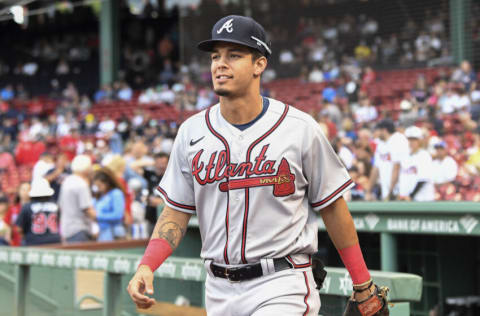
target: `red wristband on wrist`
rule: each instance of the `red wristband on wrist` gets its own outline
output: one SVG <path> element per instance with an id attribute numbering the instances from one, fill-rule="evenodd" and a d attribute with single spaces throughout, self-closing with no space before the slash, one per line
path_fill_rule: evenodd
<path id="1" fill-rule="evenodd" d="M 151 239 L 147 247 L 139 265 L 145 265 L 149 266 L 153 273 L 170 255 L 171 255 L 173 251 L 169 243 L 164 239 L 155 238 L 157 239 Z"/>
<path id="2" fill-rule="evenodd" d="M 359 244 L 357 244 L 338 250 L 340 256 L 347 270 L 348 270 L 354 284 L 360 284 L 370 280 L 370 274 L 365 263 Z"/>

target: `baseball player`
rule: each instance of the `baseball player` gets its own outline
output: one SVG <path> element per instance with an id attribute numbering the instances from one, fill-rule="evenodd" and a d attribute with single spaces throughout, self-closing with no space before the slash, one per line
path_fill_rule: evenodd
<path id="1" fill-rule="evenodd" d="M 174 250 L 185 233 L 189 219 L 194 213 L 198 218 L 202 242 L 201 255 L 208 273 L 206 284 L 206 309 L 209 316 L 250 315 L 256 316 L 279 315 L 319 315 L 320 300 L 311 268 L 312 256 L 317 250 L 317 214 L 321 214 L 328 232 L 352 278 L 355 290 L 354 298 L 359 301 L 366 300 L 364 315 L 373 315 L 386 305 L 377 295 L 378 289 L 372 282 L 361 252 L 356 231 L 345 201 L 341 196 L 354 185 L 345 169 L 318 125 L 310 116 L 284 103 L 260 96 L 260 76 L 265 69 L 272 51 L 263 27 L 251 18 L 231 15 L 220 19 L 212 28 L 212 38 L 199 44 L 199 49 L 210 53 L 213 87 L 221 102 L 191 117 L 182 124 L 174 143 L 167 169 L 157 189 L 166 205 L 156 224 L 151 239 L 136 273 L 126 289 L 139 308 L 148 308 L 154 304 L 152 283 L 153 273 Z"/>
<path id="2" fill-rule="evenodd" d="M 423 133 L 421 129 L 415 126 L 411 126 L 405 130 L 405 135 L 408 139 L 410 148 L 410 153 L 405 159 L 401 161 L 401 168 L 399 180 L 399 200 L 430 201 L 434 200 L 434 188 L 432 170 L 432 157 L 422 146 Z"/>

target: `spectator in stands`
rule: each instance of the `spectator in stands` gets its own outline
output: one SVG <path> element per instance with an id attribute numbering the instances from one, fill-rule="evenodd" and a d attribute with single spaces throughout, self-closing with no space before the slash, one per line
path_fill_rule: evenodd
<path id="1" fill-rule="evenodd" d="M 370 99 L 366 96 L 362 96 L 364 97 L 361 97 L 359 106 L 354 108 L 353 113 L 355 120 L 355 122 L 361 124 L 365 123 L 369 123 L 376 120 L 378 116 L 378 114 L 377 110 L 375 106 L 371 104 Z"/>
<path id="2" fill-rule="evenodd" d="M 433 201 L 435 196 L 433 180 L 432 159 L 430 155 L 426 150 L 422 148 L 422 142 L 424 137 L 423 132 L 418 126 L 411 126 L 405 130 L 405 135 L 408 139 L 410 151 L 407 157 L 401 160 L 401 168 L 399 180 L 399 199 L 406 201 Z"/>
<path id="3" fill-rule="evenodd" d="M 34 139 L 38 137 L 44 137 L 49 134 L 48 133 L 48 128 L 43 120 L 42 120 L 38 117 L 35 116 L 31 118 L 31 124 L 29 128 L 28 133 L 30 139 Z"/>
<path id="4" fill-rule="evenodd" d="M 25 101 L 29 99 L 29 93 L 25 88 L 25 86 L 21 83 L 20 83 L 16 85 L 16 99 L 19 100 L 23 100 Z"/>
<path id="5" fill-rule="evenodd" d="M 428 88 L 427 85 L 426 80 L 424 76 L 418 76 L 414 87 L 411 91 L 410 93 L 412 97 L 411 100 L 413 104 L 419 107 L 423 107 L 426 103 L 429 96 Z"/>
<path id="6" fill-rule="evenodd" d="M 122 239 L 126 237 L 126 233 L 123 221 L 125 210 L 125 193 L 122 189 L 122 187 L 115 175 L 109 168 L 103 168 L 97 171 L 96 171 L 93 177 L 93 185 L 95 189 L 94 193 L 96 197 L 94 200 L 94 206 L 99 227 L 98 241 L 112 241 L 118 239 Z"/>
<path id="7" fill-rule="evenodd" d="M 61 58 L 58 63 L 56 69 L 56 74 L 59 75 L 65 75 L 69 74 L 70 70 L 70 68 L 66 59 L 65 58 Z"/>
<path id="8" fill-rule="evenodd" d="M 124 101 L 128 101 L 132 100 L 133 96 L 133 91 L 131 87 L 124 81 L 121 81 L 120 84 L 118 92 L 117 90 L 117 95 L 116 95 L 118 99 Z"/>
<path id="9" fill-rule="evenodd" d="M 465 60 L 460 64 L 460 67 L 455 70 L 452 74 L 451 79 L 454 82 L 458 82 L 463 84 L 466 91 L 470 91 L 471 84 L 475 82 L 476 80 L 476 75 L 469 61 Z"/>
<path id="10" fill-rule="evenodd" d="M 72 173 L 69 164 L 70 161 L 68 155 L 65 153 L 61 153 L 56 156 L 55 166 L 45 174 L 44 178 L 49 181 L 50 185 L 54 191 L 53 200 L 58 201 L 61 186 L 64 180 Z"/>
<path id="11" fill-rule="evenodd" d="M 54 159 L 53 155 L 49 152 L 45 152 L 41 154 L 40 158 L 35 164 L 33 168 L 32 177 L 33 181 L 34 180 L 38 178 L 43 178 L 50 170 L 54 169 L 55 165 Z"/>
<path id="12" fill-rule="evenodd" d="M 3 145 L 0 144 L 0 191 L 5 193 L 8 195 L 12 195 L 16 193 L 15 191 L 19 184 L 19 175 L 18 171 L 17 166 L 13 157 L 12 154 L 6 151 Z"/>
<path id="13" fill-rule="evenodd" d="M 146 214 L 146 218 L 149 223 L 149 232 L 153 231 L 153 228 L 157 220 L 158 208 L 164 205 L 163 201 L 160 197 L 156 195 L 156 189 L 165 172 L 169 159 L 169 155 L 163 152 L 161 152 L 154 155 L 154 162 L 152 166 L 147 166 L 143 168 L 143 176 L 147 182 L 148 186 L 148 192 Z"/>
<path id="14" fill-rule="evenodd" d="M 161 72 L 160 71 L 159 79 L 160 83 L 166 84 L 169 83 L 174 80 L 175 76 L 175 72 L 174 67 L 171 60 L 167 58 L 167 59 L 164 60 L 163 64 L 163 68 Z"/>
<path id="15" fill-rule="evenodd" d="M 62 136 L 58 139 L 58 143 L 59 147 L 61 153 L 65 154 L 69 161 L 73 160 L 73 159 L 77 154 L 81 140 L 80 130 L 76 124 L 70 127 L 70 133 Z"/>
<path id="16" fill-rule="evenodd" d="M 400 164 L 408 155 L 409 151 L 408 142 L 404 135 L 395 131 L 394 122 L 388 119 L 383 119 L 377 126 L 379 140 L 377 144 L 374 156 L 374 162 L 366 195 L 366 200 L 372 200 L 380 195 L 383 200 L 393 200 L 397 194 L 398 190 L 397 186 L 400 170 Z M 374 192 L 378 179 L 380 183 L 380 194 Z"/>
<path id="17" fill-rule="evenodd" d="M 454 181 L 456 178 L 458 170 L 458 166 L 456 162 L 452 157 L 448 155 L 447 146 L 444 141 L 440 141 L 434 145 L 436 153 L 433 162 L 432 167 L 433 181 L 435 185 L 442 185 Z"/>
<path id="18" fill-rule="evenodd" d="M 111 150 L 109 144 L 103 139 L 98 139 L 95 143 L 93 150 L 96 162 L 108 161 L 112 157 L 115 155 Z"/>
<path id="19" fill-rule="evenodd" d="M 80 99 L 78 90 L 74 83 L 72 82 L 68 82 L 66 87 L 63 91 L 62 94 L 65 100 L 74 103 L 78 103 Z"/>
<path id="20" fill-rule="evenodd" d="M 97 136 L 99 137 L 103 137 L 107 134 L 111 133 L 115 131 L 116 123 L 109 115 L 105 115 L 101 120 L 98 125 L 98 131 Z"/>
<path id="21" fill-rule="evenodd" d="M 447 87 L 447 92 L 440 97 L 438 101 L 438 104 L 442 113 L 445 114 L 451 114 L 458 110 L 459 100 L 459 96 L 453 84 L 449 84 L 448 89 Z"/>
<path id="22" fill-rule="evenodd" d="M 476 133 L 474 135 L 474 143 L 471 148 L 467 148 L 468 159 L 465 164 L 465 167 L 468 173 L 471 175 L 477 176 L 480 175 L 480 129 L 477 129 Z"/>
<path id="23" fill-rule="evenodd" d="M 417 106 L 414 107 L 411 101 L 405 99 L 400 102 L 400 106 L 401 112 L 399 116 L 398 120 L 401 126 L 410 127 L 408 126 L 414 125 L 418 118 L 418 115 Z"/>
<path id="24" fill-rule="evenodd" d="M 327 102 L 333 103 L 336 97 L 336 89 L 334 89 L 332 81 L 331 83 L 330 81 L 324 89 L 323 88 L 322 94 L 323 100 L 325 100 Z"/>
<path id="25" fill-rule="evenodd" d="M 104 84 L 94 95 L 94 101 L 97 103 L 103 101 L 108 101 L 112 99 L 113 97 L 113 91 L 112 87 L 108 84 Z"/>
<path id="26" fill-rule="evenodd" d="M 90 188 L 91 158 L 85 155 L 79 155 L 74 158 L 72 162 L 71 167 L 73 174 L 65 178 L 60 188 L 60 193 L 58 201 L 61 213 L 60 223 L 63 240 L 68 243 L 79 242 L 83 242 L 91 240 L 90 228 L 92 221 L 96 219 L 96 213 L 93 204 Z"/>
<path id="27" fill-rule="evenodd" d="M 470 112 L 473 120 L 478 121 L 480 117 L 480 86 L 477 82 L 473 82 L 471 86 L 470 98 L 471 102 L 471 108 Z"/>
<path id="28" fill-rule="evenodd" d="M 50 186 L 47 180 L 43 178 L 38 178 L 33 180 L 29 194 L 31 201 L 23 206 L 15 224 L 22 235 L 22 245 L 25 246 L 47 244 L 60 242 L 59 228 L 58 221 L 59 209 L 57 204 L 52 198 L 54 191 Z"/>
<path id="29" fill-rule="evenodd" d="M 323 73 L 317 65 L 315 65 L 309 75 L 308 80 L 310 82 L 315 83 L 319 83 L 324 81 L 324 78 Z"/>
<path id="30" fill-rule="evenodd" d="M 22 182 L 19 187 L 18 192 L 14 200 L 14 203 L 11 204 L 4 218 L 5 222 L 10 226 L 12 230 L 11 237 L 11 246 L 20 246 L 22 237 L 19 231 L 17 226 L 15 224 L 23 206 L 31 200 L 29 194 L 31 187 L 30 182 Z"/>
<path id="31" fill-rule="evenodd" d="M 8 246 L 10 245 L 11 237 L 11 227 L 5 222 L 4 218 L 6 215 L 9 204 L 8 197 L 0 193 L 0 246 Z"/>
<path id="32" fill-rule="evenodd" d="M 125 195 L 125 206 L 124 223 L 128 228 L 132 223 L 131 205 L 133 201 L 134 195 L 130 189 L 125 178 L 126 172 L 126 161 L 120 154 L 116 154 L 102 161 L 102 164 L 107 168 L 111 170 L 115 176 L 121 186 L 121 188 Z"/>
<path id="33" fill-rule="evenodd" d="M 145 167 L 154 165 L 154 161 L 148 154 L 148 148 L 143 141 L 138 141 L 133 144 L 130 155 L 126 157 L 128 167 L 132 169 L 137 175 L 142 176 Z"/>
<path id="34" fill-rule="evenodd" d="M 1 90 L 0 91 L 0 99 L 4 101 L 8 101 L 13 99 L 15 96 L 14 90 L 12 85 L 10 84 L 6 86 Z"/>
<path id="35" fill-rule="evenodd" d="M 131 226 L 131 234 L 133 239 L 144 239 L 151 235 L 150 231 L 149 233 L 148 223 L 145 217 L 146 215 L 146 190 L 144 190 L 141 181 L 137 178 L 132 178 L 128 183 L 129 190 L 134 193 L 134 199 L 131 206 L 132 212 L 132 218 L 133 222 Z"/>

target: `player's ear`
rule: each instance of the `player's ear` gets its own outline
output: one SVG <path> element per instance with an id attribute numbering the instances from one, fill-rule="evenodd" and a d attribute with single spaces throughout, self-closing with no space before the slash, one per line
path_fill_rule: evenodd
<path id="1" fill-rule="evenodd" d="M 265 56 L 261 56 L 254 61 L 254 77 L 257 77 L 261 75 L 266 68 L 268 63 L 267 59 Z"/>

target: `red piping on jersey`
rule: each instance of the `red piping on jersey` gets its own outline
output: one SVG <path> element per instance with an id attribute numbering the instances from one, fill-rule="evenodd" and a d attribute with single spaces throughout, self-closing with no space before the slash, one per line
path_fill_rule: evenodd
<path id="1" fill-rule="evenodd" d="M 169 198 L 166 192 L 159 186 L 155 189 L 157 189 L 157 191 L 161 193 L 169 203 L 175 206 L 186 209 L 194 211 L 196 210 L 195 206 L 191 206 L 189 205 L 183 204 L 176 202 Z"/>
<path id="2" fill-rule="evenodd" d="M 311 260 L 311 256 L 309 256 L 309 261 L 307 263 L 301 264 L 296 264 L 292 258 L 290 257 L 292 256 L 287 256 L 287 258 L 290 262 L 293 265 L 294 269 L 306 268 L 311 266 L 312 265 Z"/>
<path id="3" fill-rule="evenodd" d="M 248 222 L 249 202 L 249 188 L 245 188 L 245 207 L 243 225 L 242 243 L 241 254 L 242 263 L 246 264 L 247 262 L 245 253 L 246 247 L 246 239 Z M 256 145 L 262 141 L 268 136 L 279 126 L 286 116 L 289 109 L 289 105 L 285 104 L 285 109 L 281 116 L 274 126 L 259 138 L 250 145 L 247 151 L 246 158 L 246 162 L 250 161 L 251 152 Z M 245 176 L 247 179 L 249 176 L 247 173 Z"/>
<path id="4" fill-rule="evenodd" d="M 352 181 L 354 180 L 350 179 L 348 181 L 341 186 L 331 194 L 324 199 L 318 202 L 312 203 L 311 204 L 312 207 L 316 207 L 321 206 L 329 201 L 339 193 L 351 184 L 354 182 Z"/>
<path id="5" fill-rule="evenodd" d="M 310 289 L 307 274 L 305 270 L 304 272 L 303 272 L 306 285 L 307 289 L 307 292 L 304 298 L 304 301 L 306 305 L 306 310 L 303 315 L 304 316 L 308 315 L 309 310 L 308 299 L 308 298 L 310 294 Z"/>
<path id="6" fill-rule="evenodd" d="M 206 111 L 205 117 L 207 126 L 211 133 L 216 137 L 224 144 L 226 152 L 226 166 L 228 167 L 230 163 L 230 151 L 228 143 L 224 137 L 216 131 L 214 129 L 212 126 L 209 117 L 210 109 L 209 107 Z M 229 264 L 228 253 L 229 230 L 229 193 L 227 190 L 227 207 L 225 219 L 226 235 L 226 240 L 224 250 L 224 258 L 225 264 Z M 227 175 L 227 184 L 229 180 L 229 178 L 228 173 Z"/>

